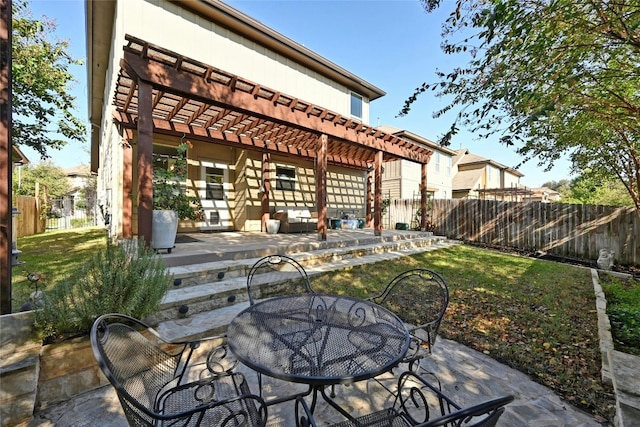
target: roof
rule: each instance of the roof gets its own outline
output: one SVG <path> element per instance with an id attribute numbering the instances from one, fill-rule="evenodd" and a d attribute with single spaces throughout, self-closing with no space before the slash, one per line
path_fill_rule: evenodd
<path id="1" fill-rule="evenodd" d="M 81 164 L 69 168 L 65 168 L 63 169 L 65 173 L 68 177 L 77 176 L 82 176 L 87 177 L 91 175 L 90 166 L 86 164 Z"/>
<path id="2" fill-rule="evenodd" d="M 12 161 L 13 165 L 25 165 L 30 163 L 29 159 L 25 156 L 23 152 L 16 146 L 12 145 Z"/>
<path id="3" fill-rule="evenodd" d="M 520 177 L 525 175 L 515 169 L 502 164 L 495 161 L 472 153 L 467 149 L 458 149 L 454 158 L 454 164 L 458 163 L 458 166 L 469 165 L 467 166 L 476 165 L 490 165 L 507 172 L 513 175 Z"/>
<path id="4" fill-rule="evenodd" d="M 484 172 L 482 169 L 471 169 L 459 171 L 455 174 L 452 180 L 452 189 L 456 191 L 463 190 L 469 190 L 476 189 L 477 185 L 480 181 Z"/>
<path id="5" fill-rule="evenodd" d="M 417 134 L 411 132 L 407 130 L 403 130 L 389 125 L 384 125 L 376 127 L 384 132 L 389 133 L 402 138 L 408 139 L 443 153 L 451 155 L 455 155 L 456 151 L 452 150 L 426 138 Z"/>

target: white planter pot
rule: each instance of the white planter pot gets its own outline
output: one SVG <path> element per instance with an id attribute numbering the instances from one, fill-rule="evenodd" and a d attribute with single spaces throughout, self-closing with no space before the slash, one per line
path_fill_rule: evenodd
<path id="1" fill-rule="evenodd" d="M 175 240 L 177 232 L 178 222 L 178 217 L 176 212 L 172 210 L 153 210 L 152 217 L 152 238 L 151 247 L 154 249 L 167 249 L 168 253 L 170 253 L 175 244 Z"/>
<path id="2" fill-rule="evenodd" d="M 267 232 L 270 234 L 274 234 L 278 233 L 280 225 L 280 220 L 269 219 L 267 222 L 266 226 L 267 228 Z"/>

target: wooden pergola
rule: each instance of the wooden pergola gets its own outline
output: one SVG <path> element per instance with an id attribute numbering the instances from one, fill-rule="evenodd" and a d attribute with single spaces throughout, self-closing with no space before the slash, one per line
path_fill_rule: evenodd
<path id="1" fill-rule="evenodd" d="M 138 233 L 149 244 L 151 240 L 152 194 L 152 150 L 154 133 L 178 136 L 186 135 L 192 139 L 262 152 L 264 191 L 262 195 L 262 229 L 266 230 L 266 221 L 269 217 L 269 165 L 271 153 L 313 160 L 316 165 L 316 192 L 319 240 L 326 240 L 326 197 L 327 165 L 332 164 L 368 171 L 366 214 L 369 225 L 373 221 L 374 234 L 381 235 L 382 225 L 382 163 L 404 158 L 422 165 L 421 184 L 422 225 L 426 225 L 427 181 L 427 164 L 432 153 L 428 148 L 381 131 L 360 122 L 197 61 L 127 35 L 115 95 L 115 119 L 123 129 L 125 138 L 132 139 L 133 130 L 137 130 L 138 206 Z M 131 201 L 127 195 L 131 193 L 133 160 L 131 150 L 125 150 L 124 197 L 124 235 L 131 235 Z M 374 208 L 371 213 L 372 180 Z"/>

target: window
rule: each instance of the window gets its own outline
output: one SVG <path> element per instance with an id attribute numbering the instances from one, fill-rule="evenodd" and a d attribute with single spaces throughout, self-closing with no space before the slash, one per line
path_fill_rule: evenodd
<path id="1" fill-rule="evenodd" d="M 450 176 L 451 174 L 451 161 L 452 161 L 451 157 L 447 156 L 446 159 L 446 172 L 447 176 Z"/>
<path id="2" fill-rule="evenodd" d="M 162 169 L 169 170 L 173 165 L 178 155 L 176 147 L 165 146 L 157 145 L 153 145 L 153 169 Z"/>
<path id="3" fill-rule="evenodd" d="M 205 173 L 206 195 L 206 200 L 224 200 L 224 169 L 218 168 L 206 167 Z"/>
<path id="4" fill-rule="evenodd" d="M 440 172 L 440 152 L 435 151 L 435 170 L 436 172 Z"/>
<path id="5" fill-rule="evenodd" d="M 350 110 L 351 116 L 362 119 L 363 115 L 363 97 L 353 92 L 351 92 L 351 97 Z"/>
<path id="6" fill-rule="evenodd" d="M 295 191 L 295 186 L 296 176 L 295 169 L 291 167 L 276 166 L 276 190 Z"/>

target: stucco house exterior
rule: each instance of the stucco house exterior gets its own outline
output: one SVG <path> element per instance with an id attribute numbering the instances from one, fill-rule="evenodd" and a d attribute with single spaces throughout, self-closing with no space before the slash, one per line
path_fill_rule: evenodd
<path id="1" fill-rule="evenodd" d="M 326 239 L 326 220 L 340 210 L 357 211 L 380 234 L 381 179 L 383 163 L 404 159 L 418 163 L 426 189 L 426 169 L 432 150 L 368 125 L 370 102 L 386 94 L 381 89 L 219 0 L 122 0 L 86 1 L 90 118 L 92 129 L 91 171 L 97 173 L 99 202 L 110 214 L 112 235 L 127 237 L 138 234 L 150 242 L 153 162 L 174 156 L 179 142 L 189 142 L 187 190 L 201 199 L 205 212 L 204 221 L 181 221 L 180 231 L 215 230 L 263 231 L 276 206 L 308 207 L 318 219 L 317 231 L 320 239 Z"/>
<path id="2" fill-rule="evenodd" d="M 453 150 L 442 146 L 424 137 L 406 130 L 402 130 L 388 125 L 379 126 L 379 129 L 420 146 L 423 146 L 433 151 L 427 170 L 428 183 L 427 192 L 429 198 L 447 199 L 452 197 L 452 180 L 456 173 L 456 169 L 453 164 L 453 158 L 457 153 Z M 410 161 L 402 159 L 396 161 L 392 161 L 385 164 L 382 179 L 383 197 L 393 200 L 397 199 L 404 200 L 416 200 L 420 195 L 420 165 Z"/>
<path id="3" fill-rule="evenodd" d="M 453 161 L 454 166 L 457 170 L 453 180 L 452 198 L 479 199 L 514 201 L 523 201 L 532 195 L 531 190 L 520 184 L 520 179 L 524 176 L 521 172 L 490 159 L 472 153 L 467 149 L 461 149 L 456 151 Z"/>

